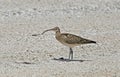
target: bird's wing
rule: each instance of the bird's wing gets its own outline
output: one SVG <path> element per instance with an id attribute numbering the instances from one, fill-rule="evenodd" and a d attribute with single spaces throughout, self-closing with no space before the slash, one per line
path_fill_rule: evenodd
<path id="1" fill-rule="evenodd" d="M 87 41 L 91 41 L 86 39 L 85 39 L 79 36 L 74 35 L 72 34 L 65 33 L 61 34 L 62 37 L 61 38 L 65 40 L 63 41 L 69 44 L 83 44 L 89 42 Z"/>
<path id="2" fill-rule="evenodd" d="M 71 34 L 64 33 L 63 35 L 62 33 L 62 37 L 66 43 L 71 44 L 79 44 L 79 42 L 83 40 L 81 37 Z"/>

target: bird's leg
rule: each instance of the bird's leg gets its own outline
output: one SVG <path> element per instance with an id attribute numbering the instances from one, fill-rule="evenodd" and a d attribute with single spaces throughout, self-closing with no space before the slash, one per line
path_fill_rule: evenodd
<path id="1" fill-rule="evenodd" d="M 70 48 L 71 52 L 71 59 L 73 59 L 73 52 L 72 48 Z"/>
<path id="2" fill-rule="evenodd" d="M 70 53 L 69 51 L 69 61 L 70 59 L 71 51 Z"/>
<path id="3" fill-rule="evenodd" d="M 73 52 L 72 48 L 70 48 L 69 59 L 71 59 L 72 61 L 73 57 Z"/>

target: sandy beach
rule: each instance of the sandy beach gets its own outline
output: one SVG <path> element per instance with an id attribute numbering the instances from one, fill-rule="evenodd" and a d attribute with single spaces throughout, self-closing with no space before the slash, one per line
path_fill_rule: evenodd
<path id="1" fill-rule="evenodd" d="M 120 77 L 120 0 L 0 0 L 0 77 Z M 97 42 L 97 44 L 93 44 L 81 45 L 73 48 L 74 54 L 74 61 L 66 61 L 54 60 L 54 58 L 58 58 L 63 57 L 67 59 L 69 52 L 69 47 L 64 46 L 55 39 L 55 33 L 51 31 L 46 33 L 43 35 L 36 36 L 35 38 L 32 34 L 41 34 L 44 30 L 52 28 L 57 26 L 60 28 L 61 32 L 71 33 L 85 38 L 93 40 Z M 79 60 L 85 60 L 82 62 Z"/>

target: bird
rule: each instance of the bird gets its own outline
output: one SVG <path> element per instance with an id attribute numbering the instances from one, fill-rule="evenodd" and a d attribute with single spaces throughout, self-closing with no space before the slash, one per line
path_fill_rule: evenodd
<path id="1" fill-rule="evenodd" d="M 55 33 L 55 38 L 62 44 L 68 47 L 69 47 L 70 52 L 69 53 L 69 60 L 73 60 L 73 49 L 72 48 L 76 46 L 82 45 L 83 44 L 87 44 L 94 43 L 95 45 L 96 41 L 94 41 L 87 39 L 84 38 L 73 34 L 67 33 L 61 33 L 60 28 L 59 27 L 55 27 L 51 29 L 48 29 L 44 31 L 41 33 L 42 35 L 46 32 L 50 31 L 54 31 Z M 33 34 L 33 36 L 36 36 L 40 34 L 38 34 Z M 65 59 L 63 57 L 60 59 Z"/>

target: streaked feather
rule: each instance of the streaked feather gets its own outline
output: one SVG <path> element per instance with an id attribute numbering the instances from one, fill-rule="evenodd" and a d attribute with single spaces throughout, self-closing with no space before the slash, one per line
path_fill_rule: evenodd
<path id="1" fill-rule="evenodd" d="M 90 40 L 82 38 L 82 37 L 75 35 L 67 33 L 62 33 L 58 38 L 58 40 L 60 40 L 64 42 L 70 44 L 84 44 L 91 43 L 95 43 L 95 41 Z M 63 40 L 61 40 L 61 39 L 62 39 Z"/>

